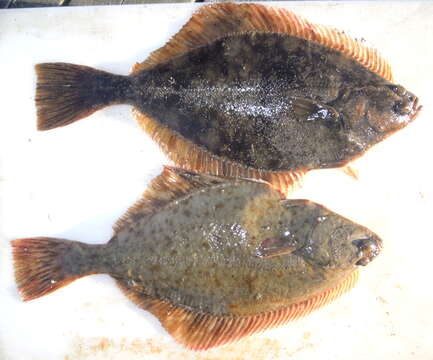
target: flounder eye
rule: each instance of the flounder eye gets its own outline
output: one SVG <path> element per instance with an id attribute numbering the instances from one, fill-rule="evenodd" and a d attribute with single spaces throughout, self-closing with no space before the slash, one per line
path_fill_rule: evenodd
<path id="1" fill-rule="evenodd" d="M 389 85 L 388 88 L 396 94 L 400 96 L 404 96 L 406 94 L 406 90 L 402 86 L 396 85 Z"/>
<path id="2" fill-rule="evenodd" d="M 398 101 L 394 104 L 393 109 L 394 111 L 399 114 L 404 115 L 408 114 L 411 112 L 412 108 L 412 106 L 410 102 L 406 101 Z"/>

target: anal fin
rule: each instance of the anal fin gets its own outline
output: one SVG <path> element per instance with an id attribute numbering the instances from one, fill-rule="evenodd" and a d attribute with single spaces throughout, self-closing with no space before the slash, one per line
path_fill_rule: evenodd
<path id="1" fill-rule="evenodd" d="M 195 312 L 161 300 L 152 299 L 127 286 L 122 281 L 117 281 L 118 285 L 128 298 L 140 307 L 150 312 L 158 318 L 164 328 L 179 342 L 191 350 L 200 351 L 235 342 L 245 337 L 282 325 L 306 315 L 315 310 L 331 302 L 353 287 L 358 277 L 358 271 L 356 270 L 338 284 L 333 287 L 296 304 L 276 310 L 248 316 L 217 315 Z"/>

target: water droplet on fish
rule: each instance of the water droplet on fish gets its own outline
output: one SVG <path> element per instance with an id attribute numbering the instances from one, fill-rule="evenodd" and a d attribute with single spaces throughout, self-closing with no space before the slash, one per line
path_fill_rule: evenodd
<path id="1" fill-rule="evenodd" d="M 312 120 L 321 119 L 325 119 L 329 117 L 330 115 L 330 111 L 326 109 L 320 109 L 315 113 L 311 115 L 306 119 L 310 121 Z"/>
<path id="2" fill-rule="evenodd" d="M 311 253 L 313 250 L 311 246 L 307 246 L 306 245 L 305 250 L 307 253 Z"/>

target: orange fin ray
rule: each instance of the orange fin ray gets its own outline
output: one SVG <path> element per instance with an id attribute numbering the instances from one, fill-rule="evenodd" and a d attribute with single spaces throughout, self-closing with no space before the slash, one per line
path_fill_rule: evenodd
<path id="1" fill-rule="evenodd" d="M 144 62 L 134 65 L 132 73 L 136 73 L 142 70 L 148 69 L 160 63 L 168 61 L 193 49 L 204 45 L 217 39 L 230 34 L 250 31 L 283 33 L 305 39 L 341 52 L 348 57 L 357 61 L 367 68 L 388 81 L 392 81 L 391 67 L 381 56 L 376 49 L 370 48 L 352 39 L 342 32 L 325 26 L 313 24 L 288 10 L 281 8 L 277 8 L 256 4 L 245 4 L 224 3 L 204 6 L 194 13 L 189 21 L 183 27 L 166 45 L 152 53 Z"/>
<path id="2" fill-rule="evenodd" d="M 48 294 L 58 289 L 83 276 L 90 274 L 89 272 L 85 272 L 78 274 L 71 274 L 64 270 L 63 263 L 64 256 L 71 247 L 72 241 L 61 239 L 43 237 L 31 238 L 17 239 L 12 241 L 15 276 L 16 283 L 20 294 L 25 302 Z"/>
<path id="3" fill-rule="evenodd" d="M 35 99 L 37 111 L 37 126 L 38 130 L 48 130 L 67 125 L 89 116 L 94 112 L 104 107 L 116 102 L 122 102 L 122 98 L 116 99 L 112 99 L 105 93 L 100 94 L 101 83 L 113 86 L 118 86 L 121 82 L 128 83 L 128 78 L 112 74 L 86 66 L 66 63 L 42 63 L 35 66 L 37 77 L 36 95 Z"/>
<path id="4" fill-rule="evenodd" d="M 359 174 L 359 170 L 355 167 L 352 165 L 347 165 L 343 167 L 342 170 L 345 174 L 349 176 L 353 179 L 355 180 L 359 180 L 360 176 Z"/>
<path id="5" fill-rule="evenodd" d="M 276 310 L 247 316 L 216 315 L 199 313 L 176 306 L 168 302 L 153 299 L 134 290 L 121 281 L 116 282 L 126 296 L 138 306 L 149 311 L 158 318 L 164 328 L 178 341 L 188 348 L 195 351 L 206 350 L 218 346 L 235 342 L 247 336 L 261 332 L 287 323 L 304 316 L 321 307 L 333 301 L 353 287 L 358 279 L 357 269 L 335 286 L 296 304 Z"/>
<path id="6" fill-rule="evenodd" d="M 168 128 L 160 124 L 149 116 L 145 115 L 136 109 L 133 109 L 133 114 L 142 128 L 160 147 L 167 156 L 178 166 L 191 171 L 231 178 L 241 178 L 262 180 L 267 182 L 285 197 L 302 184 L 303 177 L 308 170 L 301 170 L 289 172 L 273 172 L 246 167 L 227 159 L 222 159 L 214 155 L 202 148 L 186 140 Z"/>

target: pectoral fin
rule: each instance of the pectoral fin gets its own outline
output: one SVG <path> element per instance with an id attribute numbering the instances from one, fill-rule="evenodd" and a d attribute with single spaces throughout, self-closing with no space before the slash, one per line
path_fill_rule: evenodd
<path id="1" fill-rule="evenodd" d="M 285 238 L 268 238 L 261 242 L 257 248 L 255 255 L 262 258 L 270 258 L 290 253 L 297 249 L 299 243 L 293 238 Z"/>
<path id="2" fill-rule="evenodd" d="M 339 118 L 339 112 L 331 106 L 325 104 L 319 101 L 314 100 L 305 98 L 295 98 L 292 103 L 293 110 L 298 121 L 316 121 L 337 122 Z"/>

